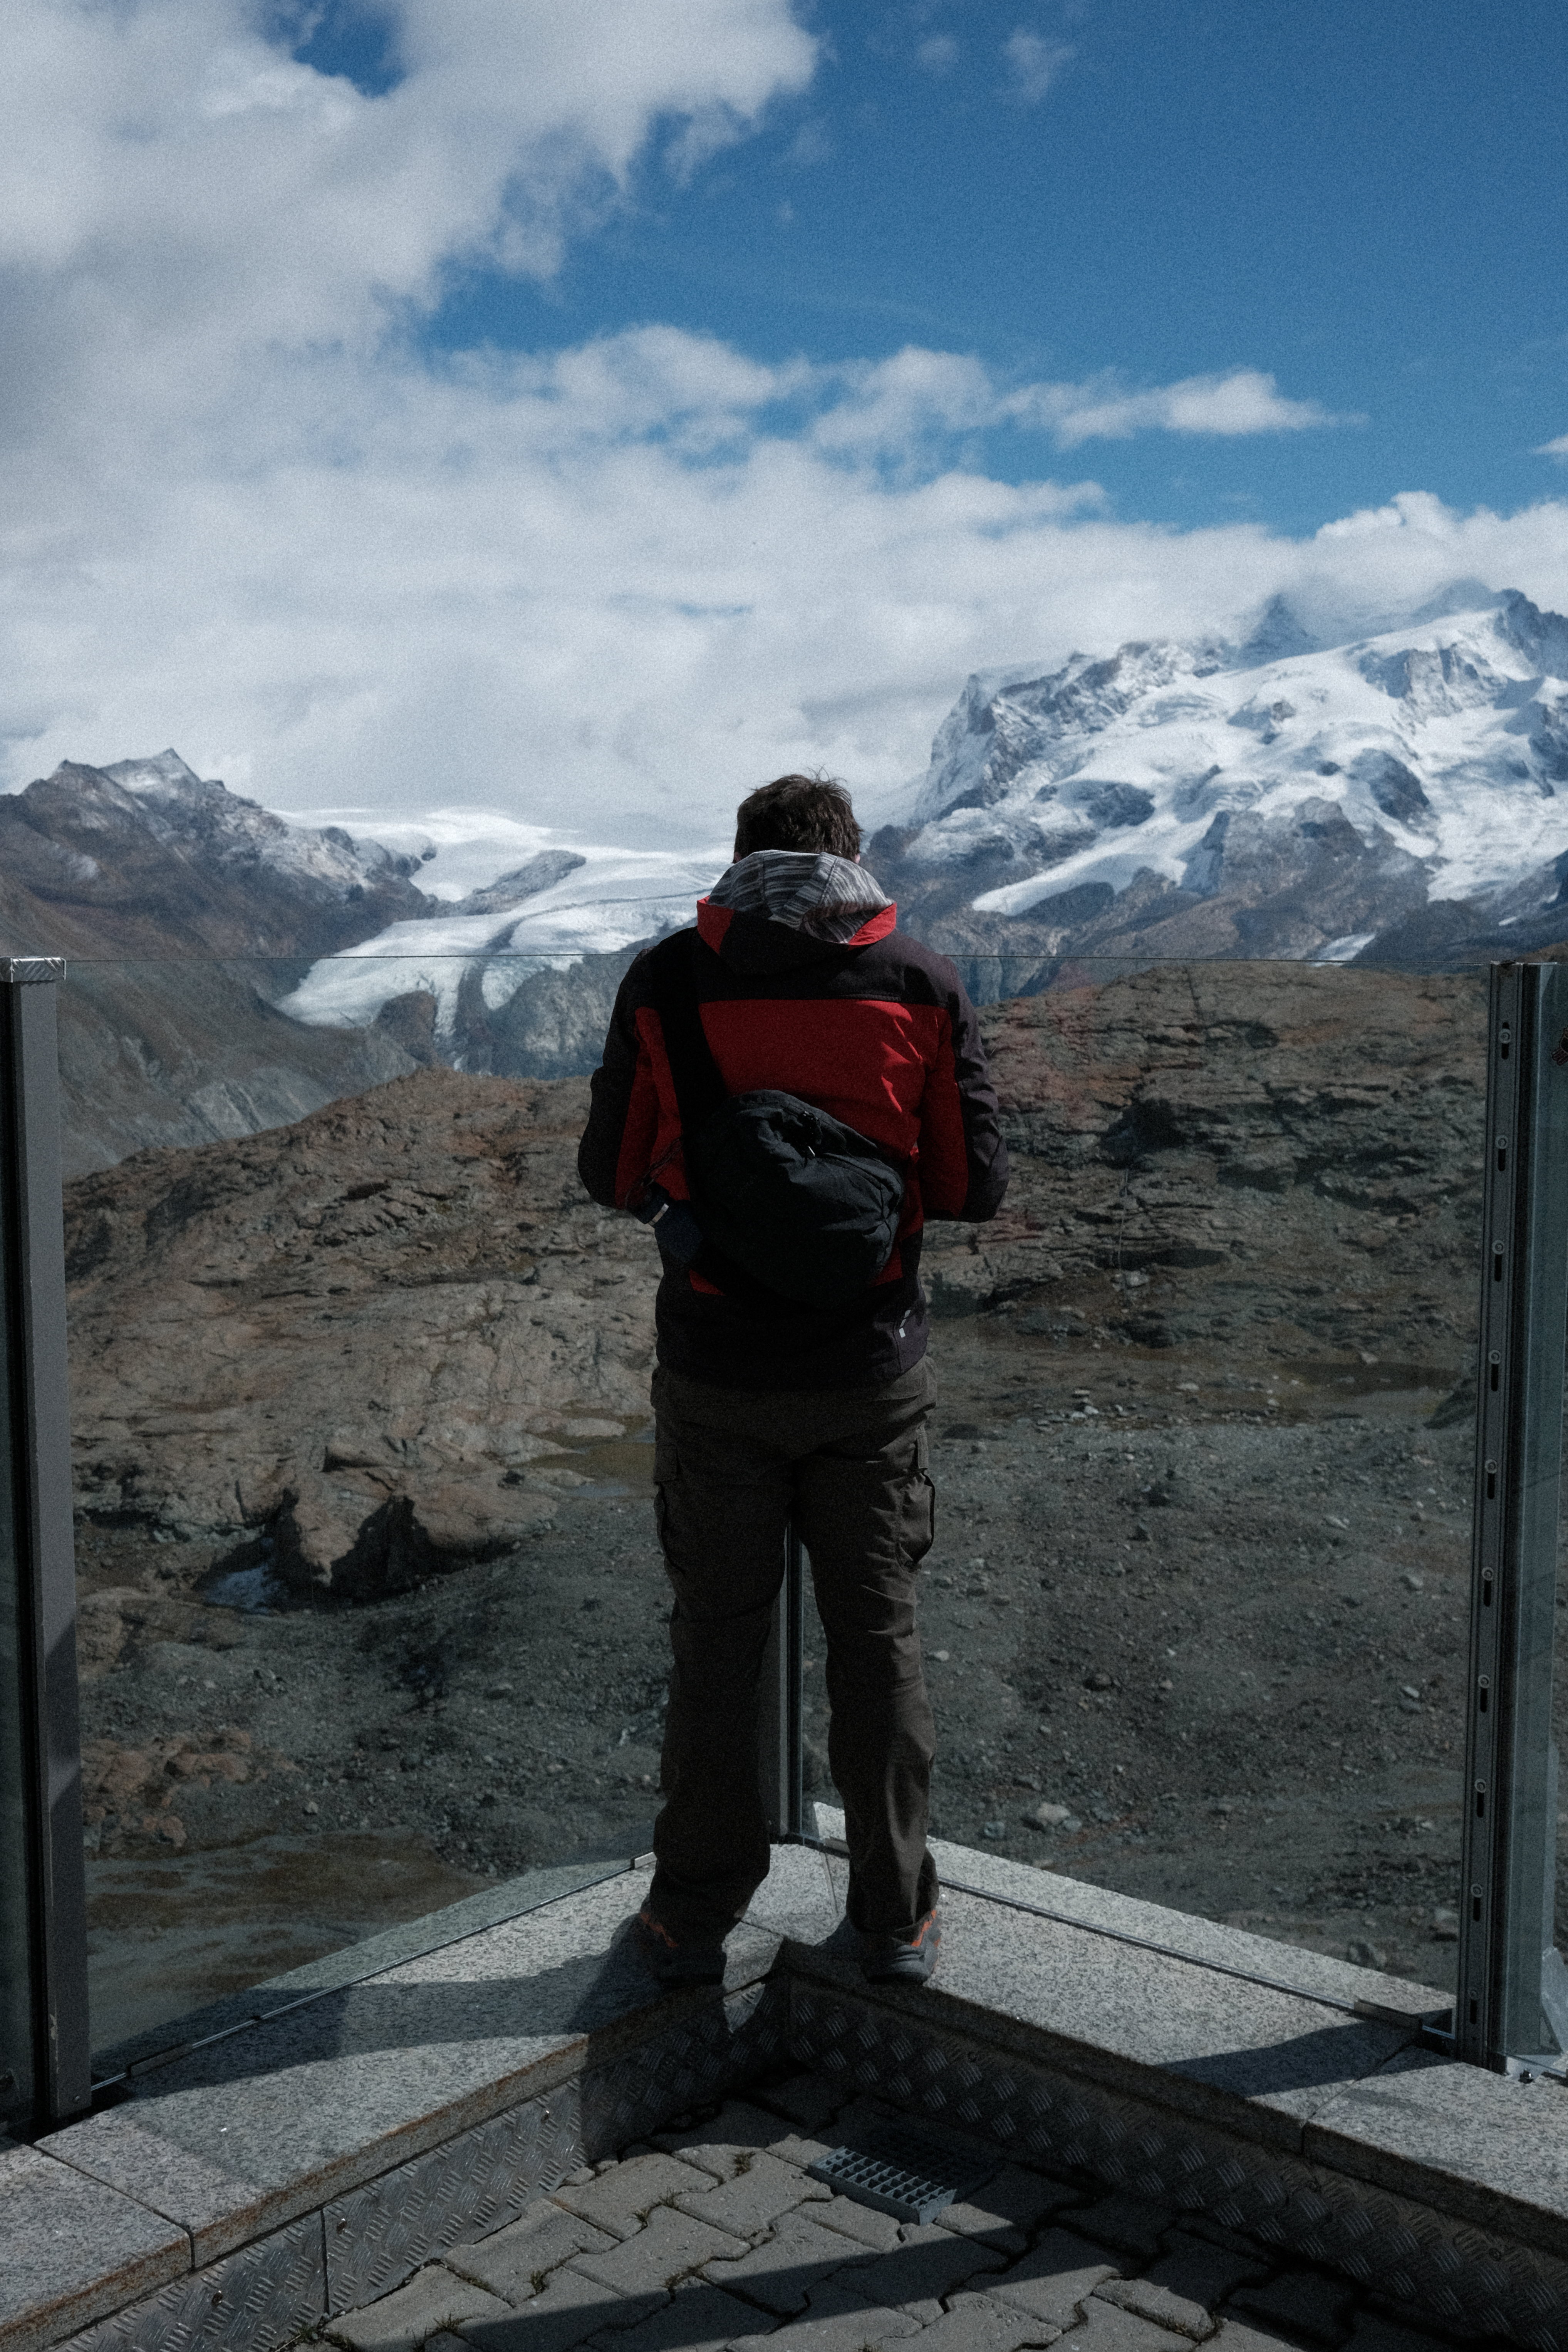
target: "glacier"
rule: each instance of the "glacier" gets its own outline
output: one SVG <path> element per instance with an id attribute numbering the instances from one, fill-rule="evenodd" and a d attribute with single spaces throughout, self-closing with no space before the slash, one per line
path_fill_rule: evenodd
<path id="1" fill-rule="evenodd" d="M 434 1042 L 442 1057 L 466 1067 L 467 1010 L 476 985 L 485 1013 L 501 1012 L 529 980 L 545 971 L 564 972 L 592 957 L 623 958 L 634 948 L 691 921 L 696 899 L 710 888 L 725 861 L 721 852 L 697 856 L 618 849 L 563 839 L 541 828 L 529 828 L 541 845 L 522 866 L 430 916 L 398 922 L 347 951 L 318 961 L 277 1009 L 314 1026 L 365 1026 L 376 1021 L 389 1003 L 416 994 L 434 1000 Z"/>

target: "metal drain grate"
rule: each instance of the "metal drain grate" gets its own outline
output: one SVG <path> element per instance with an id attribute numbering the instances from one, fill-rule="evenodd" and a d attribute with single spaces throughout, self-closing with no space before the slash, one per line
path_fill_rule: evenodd
<path id="1" fill-rule="evenodd" d="M 923 2224 L 988 2178 L 996 2167 L 971 2150 L 891 2126 L 868 2135 L 864 2147 L 839 2147 L 807 2167 L 808 2174 L 858 2202 L 906 2222 Z"/>

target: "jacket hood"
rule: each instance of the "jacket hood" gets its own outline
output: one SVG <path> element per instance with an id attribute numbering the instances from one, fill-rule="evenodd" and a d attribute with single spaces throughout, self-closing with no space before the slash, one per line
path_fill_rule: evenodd
<path id="1" fill-rule="evenodd" d="M 763 850 L 729 866 L 698 908 L 698 930 L 707 944 L 737 968 L 752 971 L 775 970 L 882 939 L 896 927 L 897 910 L 871 876 L 857 862 L 826 853 Z"/>

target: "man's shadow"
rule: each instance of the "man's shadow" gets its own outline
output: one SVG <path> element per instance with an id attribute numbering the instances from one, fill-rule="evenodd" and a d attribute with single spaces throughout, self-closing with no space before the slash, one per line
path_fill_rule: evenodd
<path id="1" fill-rule="evenodd" d="M 130 2105 L 148 2128 L 158 2129 L 160 2105 L 180 2110 L 177 2136 L 187 2140 L 202 2092 L 231 2091 L 238 2101 L 224 2136 L 243 2140 L 247 2095 L 259 2130 L 278 2130 L 287 2112 L 309 2137 L 330 2125 L 329 2113 L 300 2113 L 299 2074 L 345 2062 L 354 2065 L 341 2103 L 345 2141 L 373 2135 L 379 2109 L 406 2116 L 410 2104 L 457 2101 L 489 2081 L 502 2080 L 585 2038 L 579 2063 L 584 2073 L 638 2046 L 667 2022 L 703 2016 L 705 2038 L 720 2043 L 727 2035 L 727 2001 L 770 1976 L 781 1939 L 754 1927 L 736 1930 L 725 1986 L 664 1988 L 649 1974 L 637 1953 L 627 1919 L 605 1947 L 519 1974 L 462 1969 L 461 1945 L 449 1949 L 442 1973 L 421 1978 L 405 1973 L 338 1988 L 133 2080 Z"/>

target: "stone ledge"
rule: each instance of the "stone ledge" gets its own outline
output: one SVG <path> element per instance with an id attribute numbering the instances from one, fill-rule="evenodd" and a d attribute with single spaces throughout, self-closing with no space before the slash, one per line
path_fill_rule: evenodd
<path id="1" fill-rule="evenodd" d="M 130 2079 L 122 2104 L 1 2160 L 26 2200 L 6 2200 L 7 2238 L 20 2245 L 0 2288 L 2 2352 L 159 2352 L 176 2340 L 210 2352 L 266 2352 L 316 2320 L 389 2292 L 443 2248 L 501 2224 L 584 2159 L 615 2153 L 679 2113 L 791 2060 L 1054 2168 L 1129 2190 L 1391 2290 L 1451 2327 L 1568 2350 L 1568 2183 L 1557 2085 L 1521 2085 L 1448 2063 L 1421 2044 L 1419 2012 L 1439 1995 L 962 1849 L 938 1847 L 939 1867 L 976 1891 L 946 1896 L 942 1970 L 930 1988 L 868 1989 L 842 1928 L 842 1861 L 814 1847 L 782 1848 L 732 1947 L 724 1991 L 657 1992 L 625 1942 L 648 1879 L 640 1866 L 427 1949 L 259 2024 Z"/>
<path id="2" fill-rule="evenodd" d="M 186 2231 L 37 2148 L 0 2147 L 0 2201 L 5 2244 L 0 2343 L 22 2352 L 56 2343 L 87 2320 L 127 2304 L 192 2269 L 192 2246 Z"/>
<path id="3" fill-rule="evenodd" d="M 936 1840 L 931 1850 L 944 1880 L 984 1887 L 994 1901 L 1071 1914 L 1075 1926 L 991 1907 L 984 1898 L 946 1893 L 943 1966 L 921 2011 L 953 2032 L 1292 2154 L 1568 2261 L 1568 2094 L 1548 2077 L 1528 2084 L 1452 2061 L 1423 2042 L 1422 2020 L 1450 2009 L 1444 1993 Z M 788 1952 L 792 1977 L 817 1977 L 868 1997 L 829 1945 Z M 1167 1958 L 1115 1937 L 1142 1937 L 1193 1958 Z M 1269 1986 L 1210 1973 L 1214 1963 L 1272 1978 Z M 819 1827 L 832 1836 L 843 1817 L 818 1807 Z"/>
<path id="4" fill-rule="evenodd" d="M 128 2100 L 39 2143 L 50 2155 L 161 2213 L 188 2232 L 199 2266 L 446 2141 L 605 2066 L 703 2000 L 700 1992 L 661 1999 L 619 1931 L 646 1897 L 647 1873 L 630 1872 L 345 1987 L 132 2079 Z M 779 1938 L 746 1926 L 734 1934 L 727 1985 L 736 1991 L 768 1976 Z"/>
<path id="5" fill-rule="evenodd" d="M 1067 2076 L 1145 2100 L 1283 2151 L 1300 2153 L 1306 2130 L 1341 2090 L 1373 2077 L 1416 2040 L 1422 2029 L 1417 2016 L 1402 2024 L 1331 2011 L 1290 1993 L 1213 1975 L 1205 1967 L 1131 1948 L 950 1890 L 945 1892 L 942 1969 L 921 2000 L 921 2016 L 937 2027 Z M 909 1995 L 889 1988 L 868 1993 L 849 1954 L 790 1943 L 790 1974 L 909 2014 Z"/>

